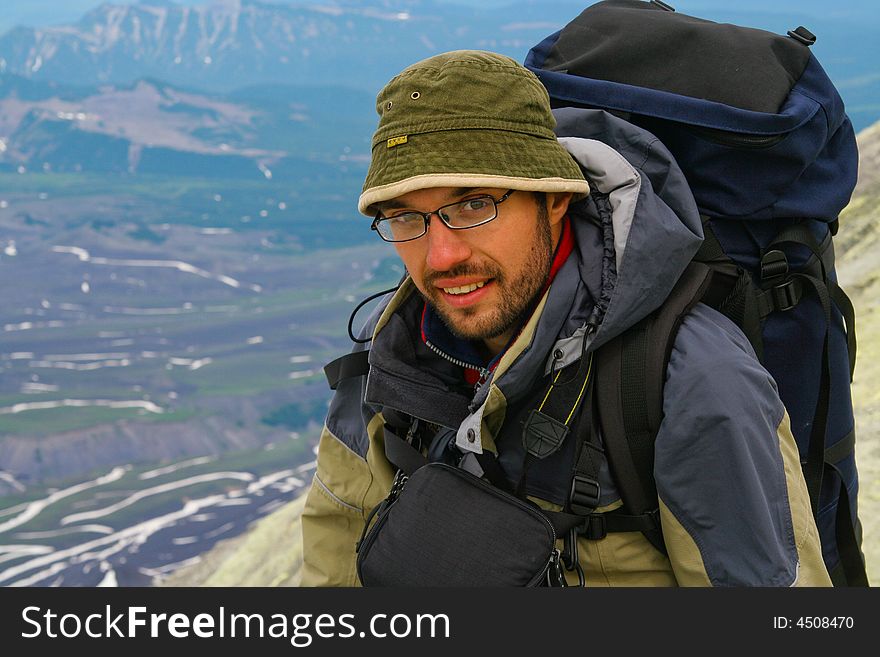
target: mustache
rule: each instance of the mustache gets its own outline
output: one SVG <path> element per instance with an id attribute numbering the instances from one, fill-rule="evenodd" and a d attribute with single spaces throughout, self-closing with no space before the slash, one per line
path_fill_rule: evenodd
<path id="1" fill-rule="evenodd" d="M 453 278 L 469 276 L 491 278 L 500 280 L 504 277 L 499 267 L 488 264 L 478 265 L 470 263 L 464 263 L 449 270 L 439 271 L 425 269 L 423 277 L 426 285 L 432 285 L 437 279 L 444 278 Z"/>

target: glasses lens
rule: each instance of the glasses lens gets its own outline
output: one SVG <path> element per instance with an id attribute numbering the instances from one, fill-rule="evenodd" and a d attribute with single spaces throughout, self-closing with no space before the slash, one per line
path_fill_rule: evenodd
<path id="1" fill-rule="evenodd" d="M 496 208 L 494 199 L 490 196 L 482 196 L 457 203 L 442 209 L 443 217 L 449 225 L 455 228 L 466 228 L 493 219 L 496 215 Z"/>
<path id="2" fill-rule="evenodd" d="M 425 224 L 423 216 L 415 213 L 407 213 L 382 219 L 377 223 L 377 230 L 382 238 L 392 242 L 409 240 L 421 236 L 425 231 Z"/>

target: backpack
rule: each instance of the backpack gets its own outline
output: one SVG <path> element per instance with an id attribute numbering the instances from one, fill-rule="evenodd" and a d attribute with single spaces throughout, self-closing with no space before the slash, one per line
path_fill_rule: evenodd
<path id="1" fill-rule="evenodd" d="M 657 0 L 605 0 L 588 7 L 576 19 L 529 50 L 525 63 L 547 88 L 553 106 L 603 110 L 651 132 L 671 151 L 687 178 L 703 219 L 705 241 L 672 301 L 599 351 L 595 381 L 602 432 L 627 515 L 646 518 L 656 513 L 657 501 L 653 477 L 653 443 L 662 415 L 662 389 L 666 366 L 681 316 L 699 300 L 715 307 L 740 326 L 776 383 L 791 420 L 828 570 L 835 585 L 867 585 L 857 508 L 858 478 L 854 453 L 854 420 L 850 389 L 856 357 L 855 320 L 851 302 L 837 284 L 832 239 L 838 228 L 837 215 L 847 205 L 856 182 L 858 158 L 854 133 L 838 93 L 809 48 L 816 38 L 802 26 L 782 36 L 755 29 L 715 23 L 684 15 Z M 595 134 L 566 134 L 563 121 L 557 134 L 607 140 L 598 126 Z M 659 526 L 643 530 L 651 542 L 662 549 Z"/>

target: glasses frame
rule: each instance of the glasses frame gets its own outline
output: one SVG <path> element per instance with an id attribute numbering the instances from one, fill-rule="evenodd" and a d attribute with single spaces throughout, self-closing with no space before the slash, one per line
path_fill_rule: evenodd
<path id="1" fill-rule="evenodd" d="M 489 194 L 483 194 L 444 205 L 431 212 L 422 212 L 410 210 L 386 217 L 379 210 L 373 220 L 370 229 L 375 231 L 383 241 L 390 243 L 402 243 L 418 239 L 427 234 L 432 215 L 436 215 L 445 226 L 451 230 L 466 230 L 487 224 L 498 217 L 498 206 L 510 197 L 517 190 L 511 189 L 497 199 Z M 451 226 L 441 213 L 444 209 L 456 206 L 466 202 L 479 199 L 487 199 L 492 201 L 494 209 L 492 216 L 477 223 L 467 226 Z M 423 231 L 417 236 L 401 240 L 386 239 L 378 229 L 378 225 L 381 221 L 406 215 L 420 215 L 423 220 Z"/>

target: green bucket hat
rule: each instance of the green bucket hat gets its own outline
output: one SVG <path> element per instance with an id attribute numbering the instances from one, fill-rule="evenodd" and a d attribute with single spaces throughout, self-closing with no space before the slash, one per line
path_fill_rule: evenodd
<path id="1" fill-rule="evenodd" d="M 390 81 L 377 96 L 378 127 L 373 137 L 371 163 L 358 204 L 360 213 L 373 217 L 376 204 L 416 190 L 435 187 L 493 187 L 529 191 L 572 192 L 579 198 L 590 191 L 578 164 L 557 140 L 553 130 L 556 123 L 550 109 L 548 93 L 534 74 L 511 58 L 489 52 L 462 50 L 437 55 L 412 65 Z"/>

